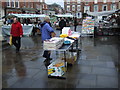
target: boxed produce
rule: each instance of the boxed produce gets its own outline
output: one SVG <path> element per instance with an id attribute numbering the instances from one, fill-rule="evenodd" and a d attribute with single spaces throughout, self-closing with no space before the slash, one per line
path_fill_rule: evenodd
<path id="1" fill-rule="evenodd" d="M 59 37 L 54 37 L 48 40 L 44 41 L 43 46 L 44 50 L 55 50 L 59 48 L 63 45 L 64 39 Z"/>
<path id="2" fill-rule="evenodd" d="M 66 62 L 69 64 L 74 64 L 77 59 L 77 53 L 72 53 L 74 54 L 67 53 L 66 57 Z M 65 60 L 64 56 L 63 58 L 62 56 L 64 55 L 61 55 L 63 61 L 64 60 Z"/>
<path id="3" fill-rule="evenodd" d="M 62 30 L 62 34 L 65 34 L 69 36 L 72 35 L 72 31 L 71 31 L 70 27 L 64 27 Z"/>
<path id="4" fill-rule="evenodd" d="M 52 76 L 60 76 L 64 75 L 64 74 L 66 71 L 65 63 L 66 65 L 68 64 L 61 60 L 57 60 L 53 62 L 48 66 L 48 77 L 49 75 Z"/>

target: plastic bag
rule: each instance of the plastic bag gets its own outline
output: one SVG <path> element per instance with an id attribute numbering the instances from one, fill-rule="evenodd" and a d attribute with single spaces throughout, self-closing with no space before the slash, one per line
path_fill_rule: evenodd
<path id="1" fill-rule="evenodd" d="M 9 44 L 12 45 L 12 36 L 10 36 L 9 40 Z"/>

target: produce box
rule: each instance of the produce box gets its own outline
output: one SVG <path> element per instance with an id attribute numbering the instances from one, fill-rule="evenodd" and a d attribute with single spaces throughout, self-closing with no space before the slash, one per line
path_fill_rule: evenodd
<path id="1" fill-rule="evenodd" d="M 45 50 L 55 50 L 59 48 L 63 45 L 64 39 L 65 38 L 55 37 L 53 38 L 52 38 L 48 40 L 44 41 L 43 48 Z"/>
<path id="2" fill-rule="evenodd" d="M 62 30 L 62 34 L 65 34 L 69 36 L 72 35 L 72 31 L 71 31 L 70 27 L 64 27 Z"/>
<path id="3" fill-rule="evenodd" d="M 64 61 L 60 60 L 57 60 L 53 62 L 48 66 L 48 76 L 60 76 L 64 75 L 64 74 L 66 71 L 65 63 L 67 65 Z"/>
<path id="4" fill-rule="evenodd" d="M 77 53 L 73 53 L 73 54 L 72 56 L 69 52 L 69 54 L 67 54 L 66 58 L 66 62 L 69 64 L 74 64 L 77 59 Z M 63 58 L 62 56 L 62 60 L 65 60 L 64 56 Z"/>

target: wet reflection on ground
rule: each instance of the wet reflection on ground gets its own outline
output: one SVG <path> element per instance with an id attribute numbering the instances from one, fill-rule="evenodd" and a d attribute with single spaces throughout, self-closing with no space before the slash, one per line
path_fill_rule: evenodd
<path id="1" fill-rule="evenodd" d="M 3 87 L 5 88 L 9 87 L 14 88 L 69 88 L 98 88 L 114 88 L 118 87 L 118 83 L 117 70 L 115 66 L 116 62 L 118 65 L 118 37 L 113 37 L 115 36 L 110 37 L 106 36 L 102 37 L 98 37 L 94 39 L 92 38 L 82 37 L 81 42 L 79 42 L 79 46 L 82 50 L 82 51 L 79 58 L 76 63 L 72 66 L 68 66 L 68 71 L 66 75 L 67 79 L 66 80 L 54 79 L 47 78 L 47 72 L 46 67 L 53 61 L 45 61 L 45 58 L 42 57 L 43 52 L 43 48 L 40 36 L 36 36 L 34 37 L 23 37 L 22 40 L 22 45 L 20 53 L 15 53 L 15 49 L 14 46 L 12 46 L 6 49 L 3 49 L 3 62 L 2 60 L 3 66 L 2 64 L 3 70 Z M 57 58 L 57 54 L 59 54 L 59 52 L 52 52 L 52 57 L 54 61 Z M 80 44 L 82 41 L 82 45 Z"/>

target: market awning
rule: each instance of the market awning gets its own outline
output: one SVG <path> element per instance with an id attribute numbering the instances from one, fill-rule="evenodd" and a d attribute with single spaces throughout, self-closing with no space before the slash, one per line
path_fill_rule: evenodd
<path id="1" fill-rule="evenodd" d="M 108 11 L 96 12 L 87 12 L 88 15 L 97 16 L 106 16 L 115 12 L 117 10 L 111 10 L 113 11 Z"/>
<path id="2" fill-rule="evenodd" d="M 46 15 L 42 14 L 41 15 L 37 14 L 8 14 L 7 17 L 11 16 L 15 16 L 19 18 L 35 18 L 46 17 Z"/>
<path id="3" fill-rule="evenodd" d="M 73 15 L 61 14 L 57 15 L 54 16 L 61 17 L 73 17 Z"/>

